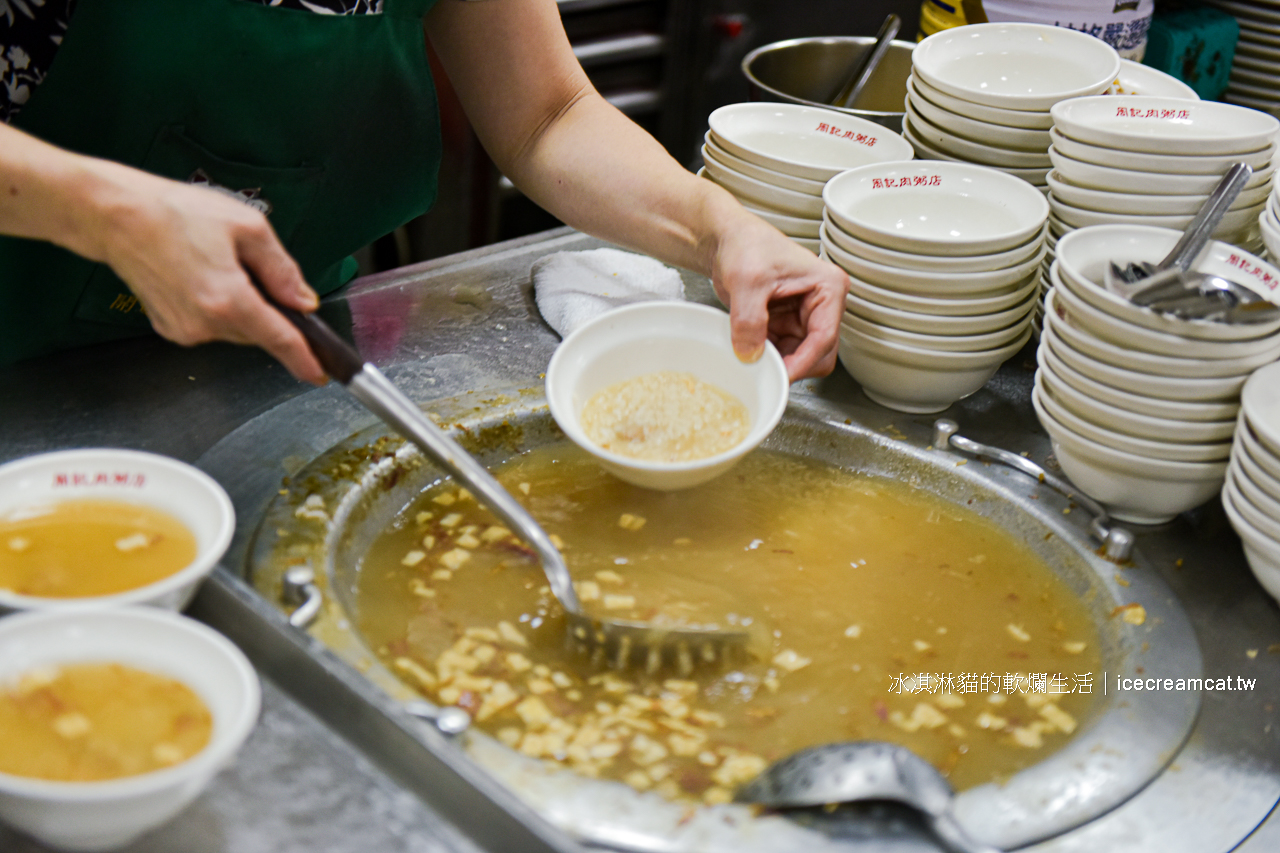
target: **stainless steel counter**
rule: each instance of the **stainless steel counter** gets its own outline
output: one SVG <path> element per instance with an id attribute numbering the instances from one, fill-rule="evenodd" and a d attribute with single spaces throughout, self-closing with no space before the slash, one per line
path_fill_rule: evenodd
<path id="1" fill-rule="evenodd" d="M 1280 850 L 1280 815 L 1267 818 L 1280 798 L 1280 609 L 1254 581 L 1220 508 L 1213 503 L 1156 530 L 1136 530 L 1139 550 L 1178 595 L 1191 618 L 1204 654 L 1204 676 L 1255 678 L 1258 685 L 1249 693 L 1206 693 L 1193 737 L 1165 773 L 1132 800 L 1087 826 L 1032 848 L 1043 853 L 1107 850 L 1259 853 Z M 309 390 L 256 350 L 216 345 L 186 351 L 155 339 L 142 339 L 52 356 L 20 365 L 0 376 L 0 462 L 44 450 L 107 444 L 148 450 L 230 471 L 226 437 L 247 430 L 284 404 L 292 417 L 308 419 L 293 453 L 281 454 L 281 469 L 245 471 L 223 484 L 234 494 L 279 477 L 350 434 L 361 417 L 339 387 Z M 129 851 L 448 851 L 529 849 L 512 834 L 484 829 L 479 802 L 460 797 L 423 801 L 401 767 L 378 766 L 356 746 L 363 739 L 342 723 L 343 714 L 312 695 L 304 703 L 268 680 L 262 722 L 236 762 L 195 805 L 171 824 L 129 847 Z M 536 385 L 557 339 L 536 314 L 527 273 L 532 262 L 546 253 L 600 245 L 589 238 L 564 229 L 360 280 L 322 309 L 337 325 L 348 326 L 361 349 L 419 401 Z M 1033 348 L 1007 363 L 987 388 L 947 412 L 970 437 L 1045 459 L 1050 447 L 1029 406 Z M 860 418 L 887 419 L 840 369 L 830 378 L 802 383 L 792 390 Z M 234 612 L 234 594 L 214 583 L 197 599 L 195 612 L 216 622 Z M 903 440 L 926 444 L 933 418 L 901 415 L 890 419 Z M 0 828 L 0 850 L 26 853 L 43 848 Z M 563 850 L 574 845 L 542 827 L 529 841 Z M 693 299 L 712 300 L 706 281 L 686 276 Z M 253 528 L 254 519 L 241 517 L 241 534 Z M 338 735 L 322 718 L 340 727 L 351 739 Z M 268 673 L 279 662 L 259 661 Z"/>

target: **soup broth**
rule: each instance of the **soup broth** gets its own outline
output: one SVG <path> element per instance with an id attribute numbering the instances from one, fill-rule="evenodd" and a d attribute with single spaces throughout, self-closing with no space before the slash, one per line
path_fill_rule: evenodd
<path id="1" fill-rule="evenodd" d="M 113 663 L 92 663 L 28 672 L 14 685 L 0 691 L 0 773 L 57 781 L 82 782 L 112 779 L 158 770 L 185 761 L 207 745 L 212 729 L 211 713 L 193 691 L 176 680 Z"/>
<path id="2" fill-rule="evenodd" d="M 175 517 L 153 507 L 112 500 L 71 500 L 9 512 L 0 518 L 0 588 L 22 595 L 61 598 L 110 595 L 141 587 L 178 572 L 194 560 L 197 550 L 195 536 Z"/>
<path id="3" fill-rule="evenodd" d="M 1100 638 L 1083 605 L 1043 561 L 1015 538 L 972 512 L 896 482 L 862 476 L 783 454 L 757 451 L 726 476 L 694 489 L 669 494 L 636 488 L 609 476 L 576 447 L 559 445 L 530 452 L 495 472 L 561 546 L 586 609 L 622 618 L 745 626 L 760 639 L 757 660 L 724 672 L 643 676 L 635 673 L 591 672 L 565 647 L 563 618 L 535 558 L 466 493 L 447 481 L 424 493 L 374 544 L 361 567 L 357 589 L 361 629 L 389 667 L 436 702 L 466 707 L 480 726 L 523 753 L 676 797 L 721 802 L 768 763 L 810 745 L 869 738 L 903 743 L 939 767 L 959 789 L 1009 776 L 1063 743 L 1089 713 Z"/>

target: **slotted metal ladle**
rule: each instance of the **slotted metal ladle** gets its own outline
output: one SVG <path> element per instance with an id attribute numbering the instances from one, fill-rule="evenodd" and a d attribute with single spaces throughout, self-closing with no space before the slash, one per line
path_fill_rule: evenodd
<path id="1" fill-rule="evenodd" d="M 769 766 L 759 776 L 739 789 L 735 797 L 737 802 L 758 804 L 777 809 L 811 807 L 872 800 L 890 800 L 914 807 L 925 817 L 936 836 L 954 853 L 1001 853 L 998 849 L 973 840 L 959 824 L 953 813 L 954 794 L 950 785 L 934 767 L 906 747 L 886 742 L 858 741 L 823 745 L 802 750 Z"/>
<path id="2" fill-rule="evenodd" d="M 365 406 L 452 475 L 537 553 L 551 590 L 564 609 L 567 617 L 567 644 L 589 656 L 592 666 L 620 669 L 641 668 L 650 673 L 671 669 L 687 674 L 697 667 L 727 663 L 747 655 L 748 632 L 709 626 L 660 626 L 649 623 L 592 616 L 584 611 L 562 555 L 533 517 L 483 466 L 425 416 L 421 409 L 399 390 L 375 366 L 363 360 L 356 350 L 315 314 L 305 314 L 277 304 L 255 280 L 264 298 L 301 331 L 323 368 Z"/>

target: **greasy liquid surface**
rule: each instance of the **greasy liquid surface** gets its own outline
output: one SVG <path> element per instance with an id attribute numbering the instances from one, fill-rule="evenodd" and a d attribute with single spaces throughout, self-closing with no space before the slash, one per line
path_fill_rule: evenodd
<path id="1" fill-rule="evenodd" d="M 117 664 L 79 664 L 27 673 L 15 684 L 0 691 L 0 772 L 55 781 L 96 781 L 140 774 L 175 765 L 200 751 L 209 741 L 213 719 L 204 704 L 188 687 L 175 680 Z"/>
<path id="2" fill-rule="evenodd" d="M 361 629 L 391 668 L 434 700 L 468 708 L 481 726 L 527 754 L 560 761 L 587 775 L 615 778 L 668 794 L 720 801 L 769 762 L 807 746 L 840 740 L 873 739 L 905 743 L 945 772 L 958 789 L 1002 778 L 1045 757 L 1089 711 L 1099 640 L 1084 608 L 1041 560 L 1006 533 L 968 511 L 897 483 L 853 475 L 786 455 L 757 451 L 727 475 L 696 489 L 667 494 L 632 487 L 608 476 L 576 448 L 560 445 L 531 452 L 495 473 L 562 544 L 585 607 L 619 617 L 748 624 L 764 638 L 761 660 L 726 673 L 653 681 L 631 674 L 590 676 L 564 647 L 564 625 L 539 568 L 473 501 L 449 482 L 426 493 L 375 543 L 362 566 L 358 590 Z"/>
<path id="3" fill-rule="evenodd" d="M 74 500 L 16 510 L 0 517 L 0 588 L 20 594 L 43 597 L 75 597 L 108 595 L 141 587 L 167 577 L 189 565 L 196 556 L 196 538 L 176 517 L 152 507 L 111 500 Z"/>

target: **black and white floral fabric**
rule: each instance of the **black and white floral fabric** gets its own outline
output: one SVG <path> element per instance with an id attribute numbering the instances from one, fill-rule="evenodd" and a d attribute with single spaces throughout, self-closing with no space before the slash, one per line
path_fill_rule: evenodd
<path id="1" fill-rule="evenodd" d="M 65 34 L 74 10 L 75 0 L 0 0 L 0 122 L 8 123 L 28 100 L 49 69 Z M 305 11 L 317 14 L 348 15 L 378 14 L 382 12 L 383 0 L 243 0 L 264 5 Z"/>

